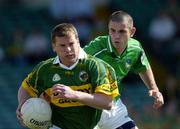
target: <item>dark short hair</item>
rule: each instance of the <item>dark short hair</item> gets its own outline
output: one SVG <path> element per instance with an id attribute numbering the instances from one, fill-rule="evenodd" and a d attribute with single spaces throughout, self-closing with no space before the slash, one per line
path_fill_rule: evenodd
<path id="1" fill-rule="evenodd" d="M 78 39 L 78 34 L 76 29 L 73 24 L 69 23 L 61 23 L 63 24 L 59 24 L 55 26 L 52 30 L 51 35 L 51 40 L 53 44 L 55 41 L 55 37 L 59 37 L 70 36 L 72 34 L 74 34 L 77 39 Z"/>
<path id="2" fill-rule="evenodd" d="M 134 26 L 133 25 L 133 19 L 129 14 L 125 12 L 120 10 L 121 11 L 116 11 L 112 13 L 109 19 L 109 21 L 118 22 L 122 22 L 126 20 L 128 21 L 130 27 Z"/>

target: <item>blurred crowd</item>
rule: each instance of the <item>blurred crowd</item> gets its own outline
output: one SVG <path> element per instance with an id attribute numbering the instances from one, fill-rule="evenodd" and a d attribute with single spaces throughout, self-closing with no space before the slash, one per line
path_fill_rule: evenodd
<path id="1" fill-rule="evenodd" d="M 13 66 L 18 66 L 33 65 L 38 62 L 54 55 L 51 51 L 50 32 L 53 26 L 61 22 L 70 22 L 74 24 L 78 31 L 82 47 L 96 36 L 107 34 L 108 30 L 107 25 L 109 15 L 114 11 L 119 10 L 123 10 L 129 13 L 134 18 L 134 22 L 137 32 L 134 37 L 140 41 L 150 59 L 157 82 L 165 97 L 165 105 L 162 111 L 163 116 L 167 116 L 173 120 L 180 124 L 180 70 L 180 2 L 177 0 L 148 0 L 150 1 L 137 0 L 62 0 L 1 0 L 0 4 L 0 63 L 5 64 L 7 63 Z"/>

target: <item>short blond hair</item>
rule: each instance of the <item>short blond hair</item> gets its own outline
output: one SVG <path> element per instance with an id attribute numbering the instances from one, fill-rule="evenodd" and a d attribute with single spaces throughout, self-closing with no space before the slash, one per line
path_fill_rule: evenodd
<path id="1" fill-rule="evenodd" d="M 78 39 L 78 33 L 76 29 L 73 24 L 69 23 L 61 23 L 63 24 L 59 24 L 54 27 L 51 33 L 51 39 L 52 43 L 55 43 L 55 37 L 60 37 L 69 36 L 73 34 L 74 34 L 77 39 Z"/>

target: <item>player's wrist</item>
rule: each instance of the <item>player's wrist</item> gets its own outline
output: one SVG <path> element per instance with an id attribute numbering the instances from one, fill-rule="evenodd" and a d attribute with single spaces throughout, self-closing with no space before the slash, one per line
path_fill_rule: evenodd
<path id="1" fill-rule="evenodd" d="M 156 86 L 152 86 L 147 89 L 150 91 L 158 91 L 159 93 L 159 88 Z"/>
<path id="2" fill-rule="evenodd" d="M 70 99 L 74 101 L 79 101 L 80 99 L 79 93 L 80 95 L 79 91 L 72 91 L 72 94 Z"/>

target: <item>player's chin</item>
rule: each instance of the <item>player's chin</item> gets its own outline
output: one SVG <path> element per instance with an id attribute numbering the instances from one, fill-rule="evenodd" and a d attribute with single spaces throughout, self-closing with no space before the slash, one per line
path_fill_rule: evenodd
<path id="1" fill-rule="evenodd" d="M 68 59 L 69 64 L 74 64 L 77 60 L 77 58 L 73 57 L 69 58 Z"/>

